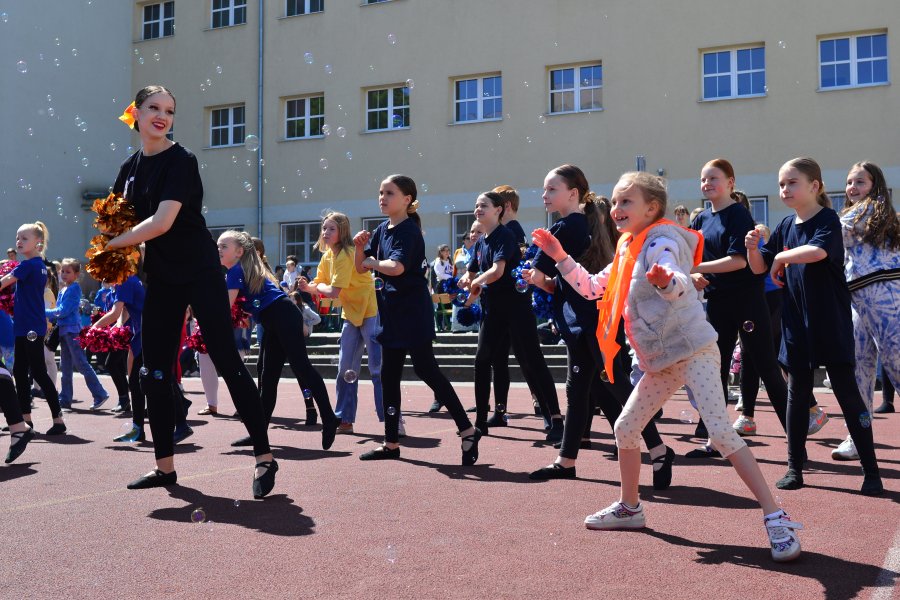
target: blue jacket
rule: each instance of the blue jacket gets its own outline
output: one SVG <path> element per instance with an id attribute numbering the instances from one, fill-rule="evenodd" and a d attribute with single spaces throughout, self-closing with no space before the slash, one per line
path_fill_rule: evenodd
<path id="1" fill-rule="evenodd" d="M 80 332 L 82 326 L 79 309 L 82 296 L 81 289 L 77 281 L 59 291 L 56 308 L 45 310 L 47 319 L 59 325 L 60 334 L 75 333 Z"/>

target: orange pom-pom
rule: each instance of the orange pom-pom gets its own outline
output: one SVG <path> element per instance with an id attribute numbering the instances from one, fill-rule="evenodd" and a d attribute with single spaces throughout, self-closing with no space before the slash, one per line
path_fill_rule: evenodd
<path id="1" fill-rule="evenodd" d="M 94 200 L 92 208 L 98 215 L 94 222 L 94 227 L 105 233 L 116 236 L 137 225 L 138 219 L 133 205 L 120 195 L 110 193 L 106 198 Z"/>

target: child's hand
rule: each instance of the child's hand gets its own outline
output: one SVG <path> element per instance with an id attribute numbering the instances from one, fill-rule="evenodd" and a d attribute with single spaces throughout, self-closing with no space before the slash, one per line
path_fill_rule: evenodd
<path id="1" fill-rule="evenodd" d="M 525 269 L 523 268 L 521 272 L 521 278 L 526 281 L 530 285 L 538 285 L 532 280 L 534 279 L 535 269 Z"/>
<path id="2" fill-rule="evenodd" d="M 470 285 L 470 277 L 468 272 L 467 272 L 458 279 L 457 286 L 461 289 L 467 289 Z"/>
<path id="3" fill-rule="evenodd" d="M 696 291 L 701 291 L 709 285 L 709 281 L 700 273 L 694 273 L 690 275 Z"/>
<path id="4" fill-rule="evenodd" d="M 748 250 L 757 250 L 759 246 L 759 242 L 761 237 L 760 231 L 756 229 L 753 229 L 746 234 L 745 239 L 745 245 Z"/>
<path id="5" fill-rule="evenodd" d="M 371 237 L 371 232 L 364 230 L 356 234 L 353 239 L 353 242 L 356 247 L 363 249 L 367 246 Z"/>
<path id="6" fill-rule="evenodd" d="M 483 289 L 482 285 L 473 281 L 474 282 L 469 283 L 469 289 L 470 295 L 466 302 L 467 306 L 471 305 L 480 295 Z"/>
<path id="7" fill-rule="evenodd" d="M 547 230 L 539 228 L 533 231 L 532 234 L 534 243 L 546 254 L 557 262 L 564 260 L 567 255 L 557 238 Z"/>
<path id="8" fill-rule="evenodd" d="M 776 256 L 770 271 L 770 277 L 774 285 L 780 288 L 785 286 L 784 277 L 786 264 L 778 260 Z"/>
<path id="9" fill-rule="evenodd" d="M 674 273 L 667 268 L 658 264 L 654 264 L 646 273 L 646 277 L 649 283 L 659 288 L 666 288 L 674 277 Z"/>
<path id="10" fill-rule="evenodd" d="M 307 293 L 309 293 L 312 291 L 309 286 L 309 282 L 304 277 L 299 277 L 295 282 L 296 290 Z"/>

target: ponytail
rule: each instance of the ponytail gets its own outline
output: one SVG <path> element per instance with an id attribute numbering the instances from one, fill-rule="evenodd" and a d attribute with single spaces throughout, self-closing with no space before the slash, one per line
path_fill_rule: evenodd
<path id="1" fill-rule="evenodd" d="M 820 190 L 816 198 L 818 204 L 823 207 L 828 208 L 832 208 L 832 202 L 830 197 L 822 187 Z"/>
<path id="2" fill-rule="evenodd" d="M 615 230 L 609 214 L 609 200 L 604 197 L 599 197 L 589 190 L 583 197 L 583 210 L 587 221 L 592 242 L 578 260 L 589 272 L 599 272 L 613 260 L 618 234 Z"/>
<path id="3" fill-rule="evenodd" d="M 832 202 L 825 190 L 825 185 L 822 178 L 821 168 L 815 160 L 809 157 L 799 157 L 786 162 L 781 169 L 790 168 L 795 168 L 805 175 L 811 182 L 818 182 L 819 186 L 819 191 L 816 198 L 817 203 L 821 206 L 827 208 L 832 208 Z"/>
<path id="4" fill-rule="evenodd" d="M 26 223 L 21 226 L 19 230 L 24 230 L 32 232 L 38 239 L 37 248 L 41 257 L 45 259 L 47 246 L 49 242 L 50 235 L 47 227 L 42 221 L 37 221 L 33 223 Z"/>
<path id="5" fill-rule="evenodd" d="M 407 214 L 417 225 L 421 230 L 421 219 L 417 212 L 419 205 L 417 198 L 417 186 L 414 180 L 407 176 L 400 174 L 394 174 L 387 177 L 385 180 L 396 185 L 402 194 L 411 198 L 410 204 L 407 207 Z"/>

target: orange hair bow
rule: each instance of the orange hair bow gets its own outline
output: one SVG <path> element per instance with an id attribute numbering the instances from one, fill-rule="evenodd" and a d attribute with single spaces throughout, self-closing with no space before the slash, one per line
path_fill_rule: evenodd
<path id="1" fill-rule="evenodd" d="M 135 102 L 132 102 L 124 111 L 122 115 L 117 118 L 130 127 L 129 128 L 134 130 L 134 126 L 136 119 L 134 113 L 136 109 Z"/>

